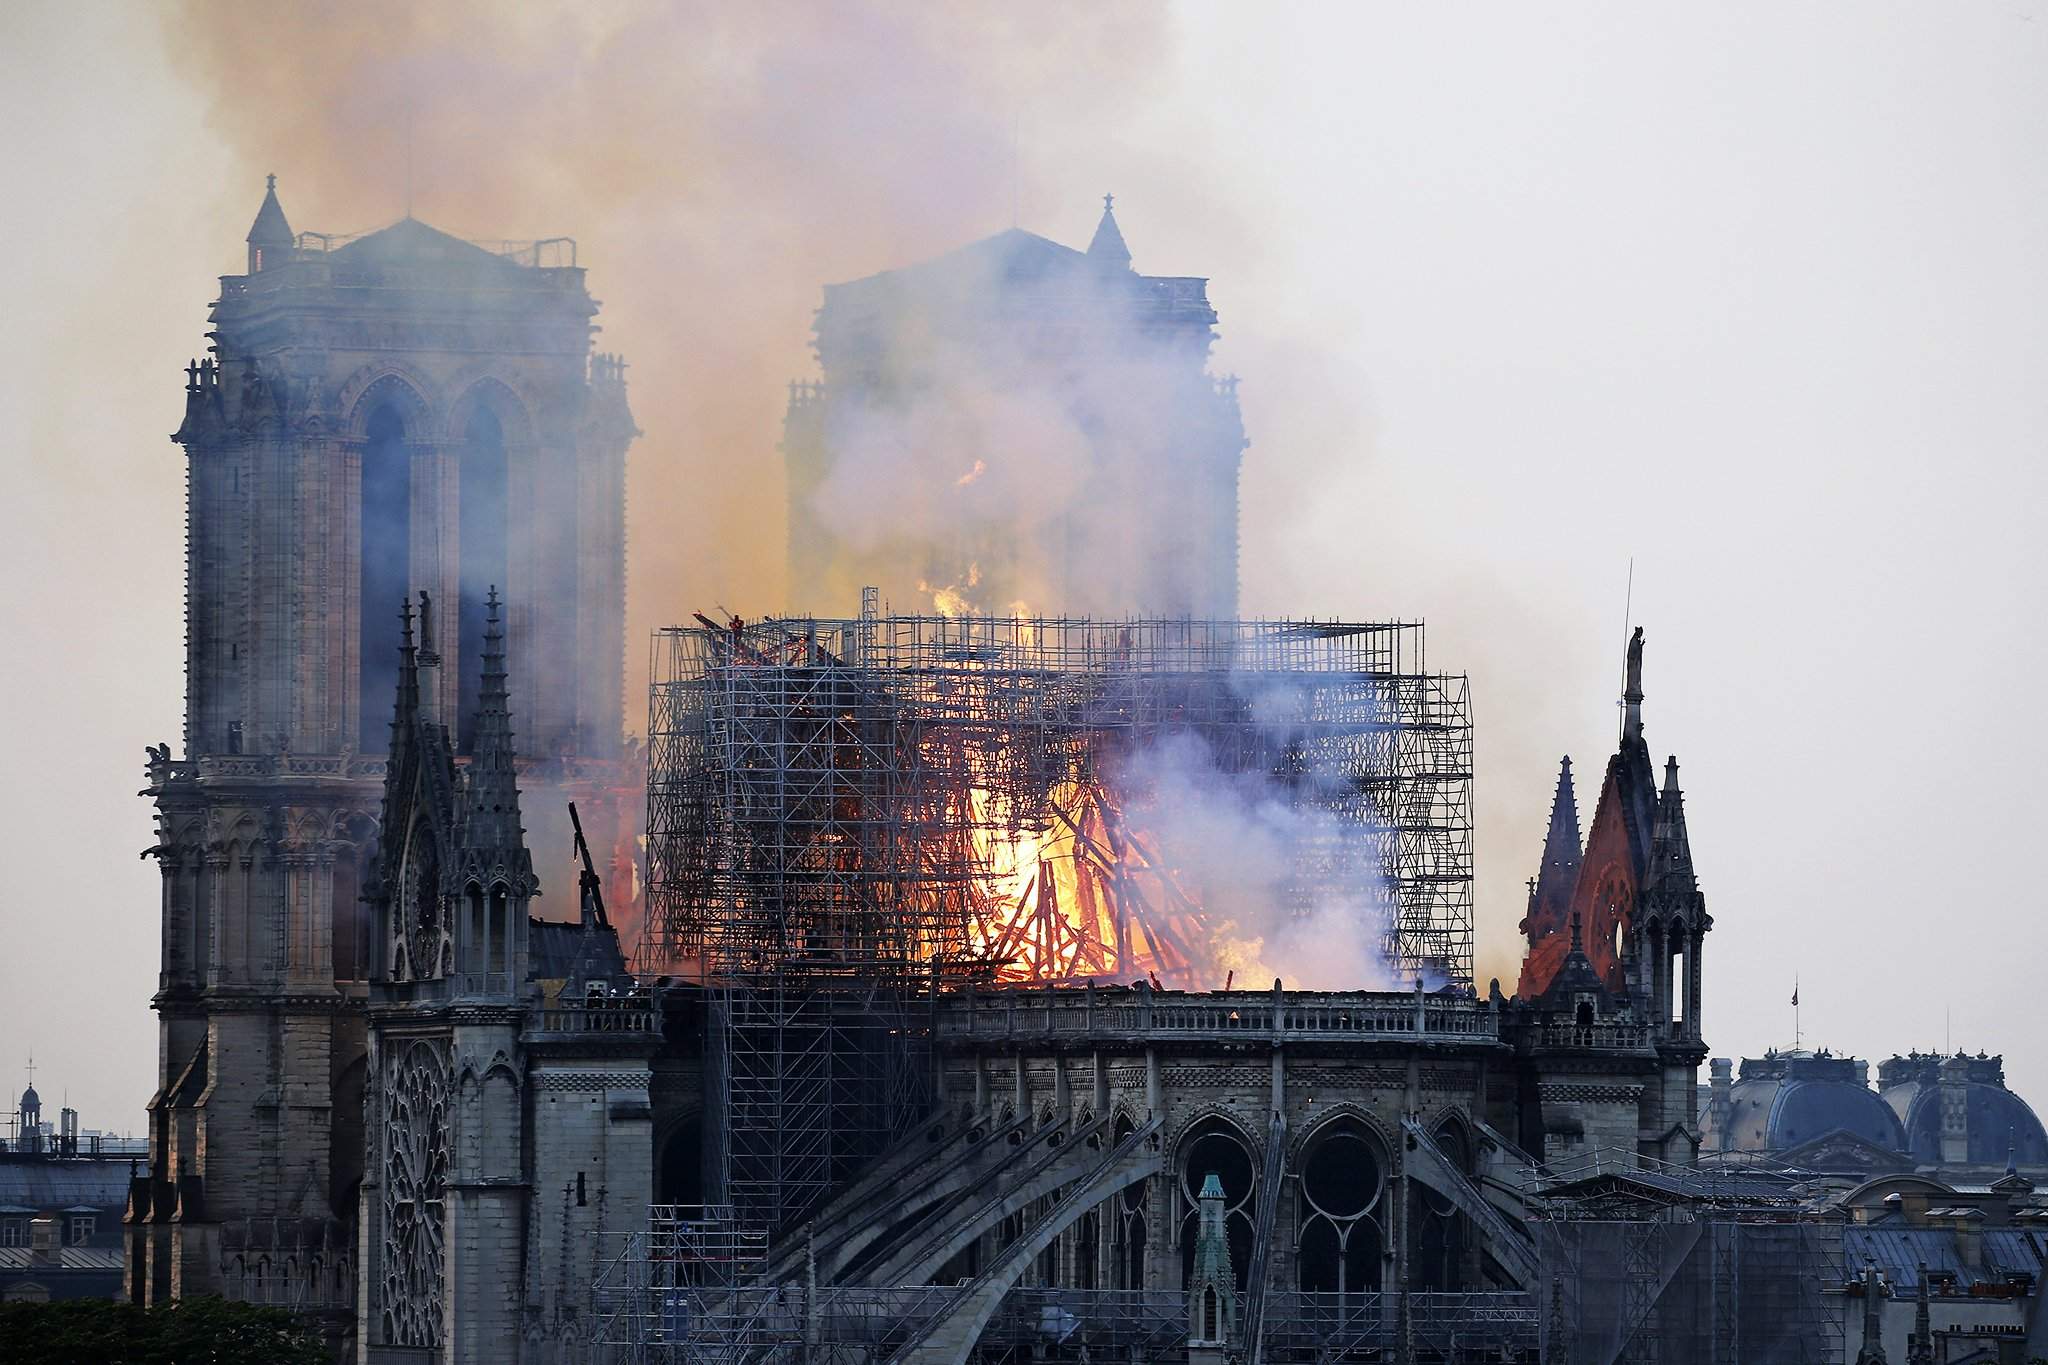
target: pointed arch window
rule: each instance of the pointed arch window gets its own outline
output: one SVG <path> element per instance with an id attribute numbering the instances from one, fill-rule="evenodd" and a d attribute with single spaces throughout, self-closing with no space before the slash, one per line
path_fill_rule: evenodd
<path id="1" fill-rule="evenodd" d="M 508 580 L 509 533 L 508 462 L 503 425 L 488 405 L 477 403 L 466 424 L 458 468 L 458 544 L 459 548 L 458 633 L 459 700 L 457 710 L 457 751 L 468 753 L 473 746 L 475 719 L 480 690 L 487 595 L 494 586 L 502 591 Z"/>
<path id="2" fill-rule="evenodd" d="M 394 401 L 386 401 L 369 414 L 361 449 L 358 491 L 360 535 L 359 550 L 359 749 L 368 754 L 386 753 L 399 666 L 399 607 L 409 597 L 412 487 L 411 460 L 405 421 Z"/>

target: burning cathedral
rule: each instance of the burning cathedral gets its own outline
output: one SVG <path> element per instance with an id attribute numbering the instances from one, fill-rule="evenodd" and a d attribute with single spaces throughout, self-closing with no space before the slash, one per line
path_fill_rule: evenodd
<path id="1" fill-rule="evenodd" d="M 1472 981 L 1470 708 L 1465 679 L 1429 668 L 1417 624 L 1236 620 L 1235 390 L 1205 370 L 1215 316 L 1200 278 L 1140 276 L 1108 205 L 1086 252 L 1018 232 L 829 292 L 817 326 L 823 378 L 795 389 L 784 439 L 798 588 L 849 595 L 846 615 L 708 619 L 658 632 L 645 756 L 622 739 L 623 456 L 635 433 L 620 361 L 591 351 L 593 304 L 570 241 L 481 248 L 410 219 L 354 240 L 291 232 L 273 188 L 250 231 L 247 273 L 223 279 L 208 357 L 187 370 L 188 724 L 180 752 L 150 751 L 162 884 L 161 1079 L 128 1212 L 128 1294 L 138 1303 L 219 1292 L 316 1314 L 361 1362 L 1532 1359 L 1555 1334 L 1545 1257 L 1526 1216 L 1540 1184 L 1580 1157 L 1625 1172 L 1695 1167 L 1704 911 L 1673 763 L 1659 775 L 1644 737 L 1642 633 L 1628 648 L 1625 722 L 1584 850 L 1555 832 L 1530 906 L 1528 963 L 1512 996 Z M 866 525 L 824 490 L 940 490 Z M 1030 494 L 1041 452 L 1076 472 L 1004 536 L 1001 508 Z"/>

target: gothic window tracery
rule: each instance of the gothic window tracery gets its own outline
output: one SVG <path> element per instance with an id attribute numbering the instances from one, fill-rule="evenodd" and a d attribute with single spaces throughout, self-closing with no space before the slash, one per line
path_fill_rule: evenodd
<path id="1" fill-rule="evenodd" d="M 380 1315 L 383 1340 L 388 1345 L 430 1347 L 440 1344 L 445 1264 L 445 1194 L 448 1171 L 449 1064 L 441 1043 L 415 1039 L 393 1043 L 385 1064 Z"/>
<path id="2" fill-rule="evenodd" d="M 1384 1164 L 1375 1142 L 1355 1119 L 1338 1119 L 1316 1136 L 1303 1164 L 1299 1215 L 1298 1258 L 1300 1286 L 1304 1291 L 1345 1294 L 1378 1291 L 1382 1282 Z"/>
<path id="3" fill-rule="evenodd" d="M 1250 1262 L 1257 1203 L 1256 1170 L 1250 1148 L 1233 1125 L 1219 1119 L 1205 1120 L 1182 1142 L 1179 1185 L 1181 1260 L 1184 1286 L 1192 1276 L 1199 1217 L 1199 1192 L 1207 1174 L 1216 1173 L 1224 1190 L 1225 1224 L 1236 1288 L 1242 1290 Z"/>
<path id="4" fill-rule="evenodd" d="M 415 821 L 408 831 L 397 879 L 390 923 L 392 981 L 430 980 L 446 976 L 453 968 L 453 938 L 440 893 L 440 871 L 435 843 L 423 821 Z"/>

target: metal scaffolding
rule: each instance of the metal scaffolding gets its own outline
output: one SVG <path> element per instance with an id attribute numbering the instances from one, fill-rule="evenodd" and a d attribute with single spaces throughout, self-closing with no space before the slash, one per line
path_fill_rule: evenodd
<path id="1" fill-rule="evenodd" d="M 1843 1281 L 1840 1222 L 1824 1210 L 1811 1173 L 1782 1168 L 1698 1169 L 1668 1165 L 1618 1152 L 1612 1162 L 1598 1152 L 1552 1175 L 1551 1193 L 1538 1200 L 1537 1237 L 1542 1283 L 1556 1285 L 1558 1313 L 1544 1335 L 1565 1331 L 1567 1341 L 1545 1340 L 1546 1358 L 1693 1365 L 1814 1365 L 1843 1359 L 1841 1312 L 1835 1298 Z"/>
<path id="2" fill-rule="evenodd" d="M 740 1222 L 728 1206 L 650 1206 L 646 1230 L 609 1235 L 593 1292 L 594 1342 L 599 1359 L 633 1365 L 664 1361 L 734 1365 L 802 1340 L 802 1308 L 779 1289 L 758 1285 L 767 1254 L 766 1230 Z"/>
<path id="3" fill-rule="evenodd" d="M 919 1116 L 927 1030 L 922 998 L 951 984 L 1152 980 L 1169 988 L 1218 989 L 1229 976 L 1213 945 L 1239 906 L 1209 903 L 1148 817 L 1160 795 L 1147 761 L 1169 743 L 1192 749 L 1219 784 L 1253 791 L 1264 807 L 1296 813 L 1273 913 L 1300 916 L 1337 903 L 1360 932 L 1376 937 L 1395 980 L 1471 983 L 1471 730 L 1467 679 L 1427 672 L 1420 624 L 881 616 L 870 591 L 857 618 L 711 622 L 656 633 L 651 669 L 646 930 L 635 958 L 642 973 L 695 975 L 720 991 L 714 1072 L 728 1129 L 716 1147 L 724 1197 L 771 1226 L 792 1218 Z"/>

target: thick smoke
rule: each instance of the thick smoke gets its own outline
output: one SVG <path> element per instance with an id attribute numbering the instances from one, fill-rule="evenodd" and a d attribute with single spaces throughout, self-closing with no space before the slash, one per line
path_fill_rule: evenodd
<path id="1" fill-rule="evenodd" d="M 1126 768 L 1129 817 L 1186 884 L 1198 889 L 1208 919 L 1209 941 L 1219 979 L 1203 985 L 1221 988 L 1230 972 L 1239 988 L 1261 988 L 1280 978 L 1291 989 L 1388 989 L 1396 987 L 1384 952 L 1387 924 L 1385 886 L 1370 859 L 1375 838 L 1370 827 L 1353 825 L 1326 807 L 1300 801 L 1263 774 L 1228 770 L 1208 743 L 1183 732 L 1137 751 Z M 1339 884 L 1313 875 L 1318 858 L 1331 854 L 1358 865 Z"/>
<path id="2" fill-rule="evenodd" d="M 295 228 L 345 232 L 379 227 L 411 211 L 439 228 L 470 238 L 574 235 L 603 309 L 601 347 L 626 354 L 641 439 L 630 456 L 630 641 L 701 606 L 785 602 L 785 490 L 776 445 L 788 381 L 812 371 L 805 347 L 821 284 L 932 256 L 1008 226 L 1015 211 L 1085 232 L 1097 187 L 1061 163 L 1078 144 L 1093 158 L 1142 104 L 1163 56 L 1164 20 L 1158 5 L 993 7 L 869 4 L 745 6 L 640 2 L 544 9 L 476 3 L 245 7 L 190 0 L 165 25 L 172 52 L 196 85 L 214 94 L 212 130 L 241 157 L 246 181 L 217 190 L 227 269 L 270 170 Z M 642 651 L 629 647 L 628 699 L 642 696 Z M 1062 138 L 1088 129 L 1088 144 L 1050 142 L 1054 110 Z"/>
<path id="3" fill-rule="evenodd" d="M 212 129 L 242 161 L 246 180 L 217 191 L 220 218 L 236 226 L 222 265 L 237 269 L 240 230 L 271 170 L 295 228 L 345 232 L 376 228 L 408 212 L 461 237 L 575 236 L 602 310 L 600 347 L 626 355 L 641 438 L 629 457 L 628 725 L 645 691 L 637 640 L 697 608 L 781 604 L 844 612 L 868 574 L 845 566 L 801 586 L 785 581 L 788 494 L 777 449 L 788 380 L 816 372 L 805 345 L 821 285 L 932 258 L 1014 221 L 1079 247 L 1094 226 L 1101 189 L 1075 170 L 1117 165 L 1116 132 L 1143 107 L 1166 52 L 1162 6 L 1057 4 L 1026 9 L 874 4 L 748 7 L 638 2 L 545 11 L 470 3 L 237 8 L 190 0 L 166 26 L 175 60 L 213 98 Z M 960 354 L 943 335 L 894 334 L 888 346 L 929 363 L 900 400 L 840 414 L 827 481 L 807 501 L 851 547 L 901 568 L 898 607 L 1110 613 L 1182 610 L 1190 565 L 1220 544 L 1214 529 L 1186 526 L 1174 512 L 1185 424 L 1212 398 L 1198 356 L 1139 342 L 1124 328 L 1114 353 Z M 1283 978 L 1303 986 L 1384 985 L 1382 907 L 1302 896 L 1296 880 L 1304 858 L 1359 837 L 1266 776 L 1239 772 L 1186 736 L 1129 756 L 1149 822 L 1224 922 L 1216 944 L 1243 983 Z M 970 309 L 994 281 L 956 276 L 936 311 Z M 1162 273 L 1202 264 L 1152 258 L 1142 232 L 1133 237 L 1139 270 Z"/>
<path id="4" fill-rule="evenodd" d="M 1292 989 L 1394 989 L 1406 984 L 1395 980 L 1386 955 L 1395 897 L 1381 862 L 1389 832 L 1377 814 L 1355 803 L 1354 775 L 1312 719 L 1317 709 L 1314 685 L 1241 673 L 1231 676 L 1231 693 L 1243 707 L 1242 724 L 1211 733 L 1185 727 L 1152 735 L 1116 762 L 1110 775 L 1129 821 L 1181 883 L 1200 896 L 1216 978 L 1201 985 L 1219 989 L 1232 974 L 1238 988 L 1264 988 L 1277 978 Z"/>
<path id="5" fill-rule="evenodd" d="M 905 273 L 914 278 L 861 282 L 859 299 L 827 302 L 856 316 L 834 326 L 837 355 L 825 354 L 830 391 L 821 437 L 825 467 L 796 512 L 827 547 L 793 586 L 800 596 L 842 602 L 872 583 L 898 608 L 1095 615 L 1229 613 L 1235 574 L 1236 420 L 1206 371 L 1207 327 L 1160 327 L 1154 291 L 1118 261 L 1072 257 L 1036 242 L 984 243 Z"/>

